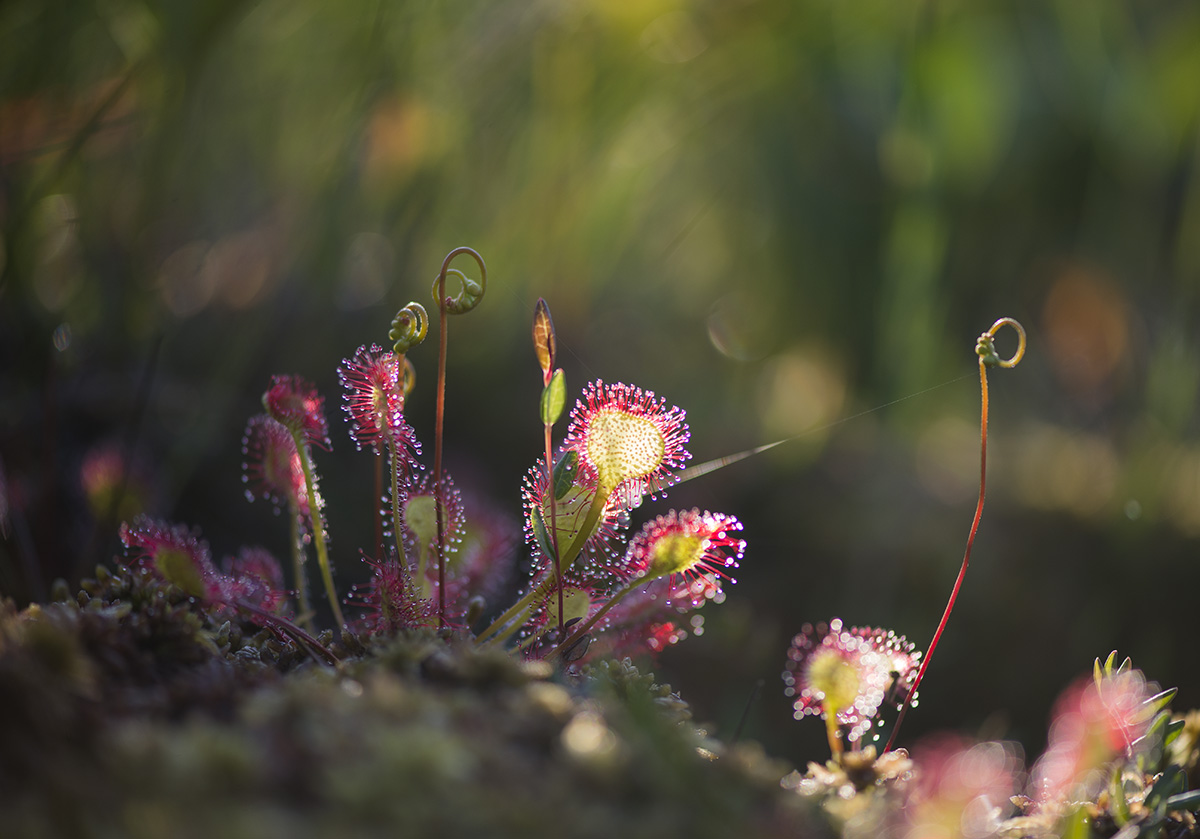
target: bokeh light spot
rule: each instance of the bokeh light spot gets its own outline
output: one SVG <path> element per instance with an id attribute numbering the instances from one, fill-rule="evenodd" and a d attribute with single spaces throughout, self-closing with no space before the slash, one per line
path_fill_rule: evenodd
<path id="1" fill-rule="evenodd" d="M 70 346 L 72 338 L 72 331 L 70 325 L 64 322 L 55 329 L 52 336 L 52 341 L 55 348 L 60 352 L 66 351 Z"/>
<path id="2" fill-rule="evenodd" d="M 579 759 L 602 761 L 612 756 L 617 746 L 617 740 L 600 715 L 591 711 L 583 711 L 575 716 L 564 729 L 562 735 L 562 742 L 568 752 Z"/>
<path id="3" fill-rule="evenodd" d="M 916 472 L 923 486 L 945 504 L 955 504 L 971 498 L 978 492 L 979 474 L 979 426 L 959 416 L 943 416 L 932 421 L 921 434 L 917 444 Z"/>
<path id="4" fill-rule="evenodd" d="M 1017 461 L 1018 480 L 1023 496 L 1031 506 L 1052 510 L 1064 510 L 1082 517 L 1090 517 L 1101 513 L 1113 502 L 1120 466 L 1116 451 L 1107 438 L 1045 425 L 1028 428 L 1020 434 Z"/>
<path id="5" fill-rule="evenodd" d="M 363 232 L 354 237 L 345 255 L 337 295 L 338 304 L 343 310 L 352 311 L 364 308 L 378 302 L 385 295 L 394 273 L 395 255 L 391 243 L 383 236 L 374 232 Z"/>
<path id="6" fill-rule="evenodd" d="M 208 306 L 213 298 L 215 274 L 202 270 L 209 250 L 209 244 L 204 241 L 193 241 L 179 248 L 164 260 L 159 272 L 158 283 L 164 304 L 174 314 L 180 317 L 189 317 L 198 313 Z"/>
<path id="7" fill-rule="evenodd" d="M 1051 363 L 1066 387 L 1080 394 L 1093 394 L 1109 384 L 1128 346 L 1128 318 L 1126 302 L 1121 293 L 1103 277 L 1079 265 L 1070 265 L 1057 277 L 1046 299 L 1043 311 L 1045 341 Z"/>
<path id="8" fill-rule="evenodd" d="M 246 309 L 261 301 L 269 287 L 273 272 L 272 258 L 265 231 L 253 230 L 229 235 L 220 239 L 207 253 L 202 269 L 203 277 L 201 285 L 213 289 L 223 303 L 235 309 Z"/>
<path id="9" fill-rule="evenodd" d="M 774 358 L 767 366 L 760 381 L 760 412 L 766 433 L 771 437 L 787 437 L 815 429 L 832 422 L 840 414 L 845 397 L 845 382 L 840 372 L 830 363 L 814 352 L 793 351 Z"/>
<path id="10" fill-rule="evenodd" d="M 68 305 L 78 292 L 82 282 L 77 232 L 78 222 L 77 211 L 74 199 L 66 195 L 57 194 L 48 196 L 39 203 L 35 216 L 38 237 L 37 246 L 38 261 L 34 278 L 34 291 L 40 303 L 50 312 L 59 312 Z"/>
<path id="11" fill-rule="evenodd" d="M 642 48 L 654 59 L 665 64 L 678 64 L 687 62 L 699 55 L 707 48 L 707 42 L 688 15 L 678 11 L 671 11 L 653 20 L 643 31 L 640 40 Z"/>

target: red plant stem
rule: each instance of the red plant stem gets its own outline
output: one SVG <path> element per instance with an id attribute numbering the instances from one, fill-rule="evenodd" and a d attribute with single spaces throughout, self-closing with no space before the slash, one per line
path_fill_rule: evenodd
<path id="1" fill-rule="evenodd" d="M 590 618 L 580 626 L 573 628 L 572 634 L 563 640 L 543 659 L 551 663 L 577 643 L 621 600 L 640 585 L 651 582 L 643 577 L 638 577 L 631 580 L 620 589 Z"/>
<path id="2" fill-rule="evenodd" d="M 239 600 L 232 604 L 238 608 L 258 616 L 273 627 L 287 635 L 297 642 L 298 646 L 304 647 L 309 654 L 320 664 L 322 657 L 325 662 L 334 666 L 340 665 L 340 660 L 328 649 L 317 640 L 298 626 L 287 619 L 245 601 Z"/>
<path id="3" fill-rule="evenodd" d="M 982 357 L 979 362 L 981 387 L 981 439 L 980 490 L 976 509 L 966 545 L 963 561 L 946 607 L 911 689 L 907 692 L 884 752 L 891 751 L 902 722 L 910 705 L 912 697 L 916 694 L 936 647 L 945 628 L 959 592 L 968 566 L 973 545 L 980 522 L 985 500 L 988 415 L 988 389 L 985 363 Z"/>
<path id="4" fill-rule="evenodd" d="M 553 472 L 552 449 L 552 428 L 548 422 L 544 427 L 544 438 L 546 465 L 550 500 L 550 522 L 549 541 L 553 556 L 551 558 L 554 568 L 557 588 L 558 610 L 558 638 L 563 639 L 564 607 L 564 599 L 562 573 L 559 562 L 559 554 L 557 542 L 556 509 L 556 490 Z"/>
<path id="5" fill-rule="evenodd" d="M 438 604 L 439 626 L 444 628 L 447 624 L 446 619 L 445 594 L 445 520 L 443 506 L 443 487 L 442 464 L 444 409 L 445 403 L 445 381 L 447 346 L 447 302 L 445 296 L 445 277 L 450 257 L 444 262 L 438 281 L 439 331 L 439 355 L 438 382 L 436 403 L 434 464 L 435 488 L 435 506 L 437 530 L 438 587 Z"/>

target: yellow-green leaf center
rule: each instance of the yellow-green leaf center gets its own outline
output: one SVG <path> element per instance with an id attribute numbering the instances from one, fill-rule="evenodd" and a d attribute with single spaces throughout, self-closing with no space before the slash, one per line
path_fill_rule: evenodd
<path id="1" fill-rule="evenodd" d="M 588 457 L 595 466 L 600 483 L 610 491 L 625 481 L 648 476 L 661 466 L 666 450 L 666 443 L 657 425 L 649 419 L 615 409 L 605 409 L 596 413 L 589 423 L 586 443 Z"/>
<path id="2" fill-rule="evenodd" d="M 653 543 L 650 566 L 646 577 L 654 578 L 683 572 L 693 567 L 703 557 L 704 541 L 700 536 L 680 533 L 672 533 L 660 537 Z"/>
<path id="3" fill-rule="evenodd" d="M 405 525 L 417 538 L 424 547 L 433 545 L 437 538 L 436 508 L 434 495 L 416 495 L 409 499 L 404 508 L 403 516 Z"/>
<path id="4" fill-rule="evenodd" d="M 169 548 L 157 550 L 154 557 L 155 566 L 164 579 L 176 585 L 190 596 L 205 597 L 206 587 L 203 578 L 192 557 L 187 552 Z"/>
<path id="5" fill-rule="evenodd" d="M 824 695 L 822 702 L 826 715 L 833 715 L 841 710 L 852 706 L 858 695 L 860 683 L 857 669 L 854 664 L 833 649 L 823 649 L 813 654 L 807 672 L 809 684 Z"/>
<path id="6" fill-rule="evenodd" d="M 587 617 L 592 602 L 587 592 L 579 589 L 564 589 L 563 596 L 563 622 L 567 623 L 575 619 L 583 620 Z M 547 601 L 549 616 L 547 625 L 556 627 L 558 623 L 558 605 L 556 596 L 551 596 Z"/>

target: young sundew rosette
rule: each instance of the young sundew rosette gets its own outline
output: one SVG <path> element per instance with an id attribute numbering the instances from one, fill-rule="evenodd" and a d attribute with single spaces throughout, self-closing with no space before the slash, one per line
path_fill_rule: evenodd
<path id="1" fill-rule="evenodd" d="M 310 511 L 304 476 L 298 451 L 293 437 L 286 427 L 266 414 L 259 414 L 249 420 L 243 437 L 242 452 L 245 458 L 242 464 L 245 493 L 248 500 L 264 499 L 273 504 L 277 514 L 285 506 L 306 520 Z"/>
<path id="2" fill-rule="evenodd" d="M 243 549 L 239 556 L 226 559 L 224 573 L 219 572 L 213 564 L 207 542 L 200 539 L 196 532 L 186 527 L 139 515 L 131 523 L 123 523 L 118 531 L 127 556 L 120 562 L 131 569 L 143 569 L 154 576 L 175 585 L 190 597 L 217 610 L 240 609 L 248 611 L 247 617 L 257 623 L 271 616 L 287 597 L 282 588 L 282 574 L 275 559 L 263 548 Z"/>
<path id="3" fill-rule="evenodd" d="M 270 387 L 263 395 L 262 401 L 267 413 L 289 431 L 293 438 L 304 477 L 306 494 L 310 505 L 312 534 L 322 578 L 330 607 L 339 628 L 345 624 L 334 584 L 328 555 L 327 534 L 323 519 L 323 501 L 317 487 L 317 479 L 309 446 L 315 446 L 329 452 L 331 448 L 328 425 L 324 413 L 324 400 L 313 384 L 300 376 L 278 375 L 272 378 Z"/>
<path id="4" fill-rule="evenodd" d="M 572 410 L 562 452 L 578 461 L 564 477 L 564 510 L 567 533 L 561 532 L 557 520 L 551 528 L 557 534 L 556 545 L 560 573 L 568 569 L 584 554 L 584 547 L 606 523 L 611 523 L 615 515 L 636 506 L 646 494 L 656 495 L 675 482 L 675 473 L 691 456 L 685 447 L 689 434 L 684 411 L 652 393 L 624 383 L 605 385 L 601 379 L 588 384 Z M 553 590 L 555 576 L 551 573 L 479 635 L 479 640 L 505 640 Z M 538 518 L 545 529 L 546 499 L 535 497 L 526 516 Z M 536 538 L 538 523 L 530 520 Z M 559 490 L 557 467 L 554 490 Z"/>
<path id="5" fill-rule="evenodd" d="M 795 697 L 794 709 L 797 720 L 807 715 L 820 715 L 825 719 L 831 750 L 836 756 L 842 752 L 841 733 L 844 728 L 847 740 L 854 744 L 869 731 L 879 709 L 886 702 L 903 703 L 915 679 L 921 654 L 904 637 L 887 630 L 871 628 L 844 628 L 842 620 L 834 618 L 828 624 L 806 625 L 793 641 L 783 675 L 786 695 Z"/>
<path id="6" fill-rule="evenodd" d="M 327 451 L 331 448 L 328 425 L 324 415 L 324 400 L 312 383 L 302 377 L 293 375 L 277 375 L 272 377 L 269 389 L 264 393 L 262 401 L 267 413 L 282 424 L 300 440 Z"/>
<path id="7" fill-rule="evenodd" d="M 619 571 L 628 579 L 668 577 L 672 585 L 678 575 L 690 582 L 704 575 L 712 578 L 719 588 L 719 579 L 736 583 L 728 571 L 737 568 L 745 550 L 745 540 L 736 535 L 743 527 L 739 520 L 730 515 L 693 509 L 688 511 L 670 511 L 645 524 L 640 532 L 631 539 Z"/>
<path id="8" fill-rule="evenodd" d="M 667 578 L 669 591 L 678 579 L 697 585 L 690 596 L 714 599 L 720 595 L 721 581 L 736 582 L 726 570 L 737 568 L 746 546 L 745 541 L 734 534 L 741 531 L 742 525 L 735 517 L 694 509 L 685 512 L 672 511 L 647 523 L 631 541 L 621 566 L 615 570 L 626 581 L 594 616 L 579 627 L 563 642 L 562 649 L 569 648 L 626 598 L 653 580 Z M 690 586 L 684 586 L 681 591 L 688 591 Z"/>

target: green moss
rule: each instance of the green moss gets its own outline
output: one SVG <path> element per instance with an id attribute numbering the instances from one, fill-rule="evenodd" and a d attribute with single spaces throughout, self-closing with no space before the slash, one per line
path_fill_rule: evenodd
<path id="1" fill-rule="evenodd" d="M 521 837 L 810 836 L 806 807 L 777 783 L 785 770 L 752 748 L 726 749 L 692 725 L 685 701 L 627 662 L 603 662 L 570 679 L 541 662 L 524 662 L 450 632 L 418 631 L 383 640 L 348 633 L 323 638 L 343 662 L 337 669 L 319 664 L 296 645 L 233 615 L 209 612 L 178 588 L 137 572 L 120 571 L 89 582 L 77 600 L 24 611 L 0 610 L 0 835 L 108 837 L 418 836 Z"/>

